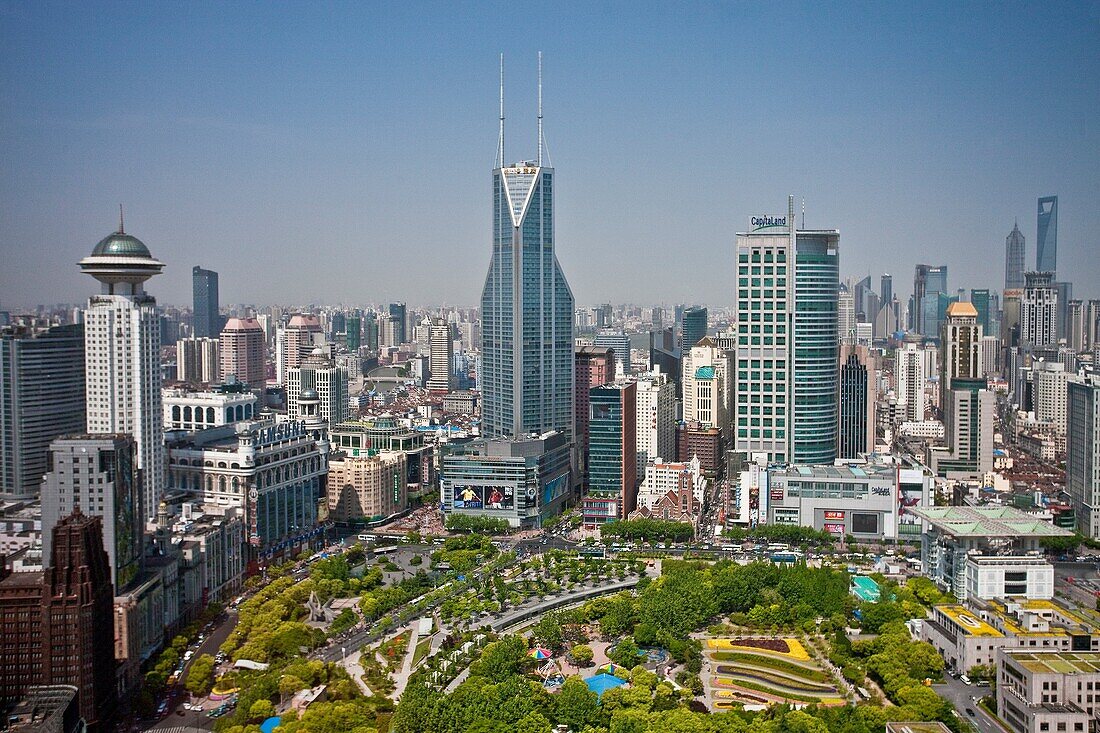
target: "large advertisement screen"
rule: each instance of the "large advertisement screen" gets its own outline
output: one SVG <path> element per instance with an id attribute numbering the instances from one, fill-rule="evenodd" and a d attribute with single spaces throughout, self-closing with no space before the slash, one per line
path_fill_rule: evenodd
<path id="1" fill-rule="evenodd" d="M 546 482 L 543 486 L 543 492 L 542 501 L 543 505 L 547 505 L 566 492 L 568 488 L 568 483 L 569 473 L 567 472 Z"/>
<path id="2" fill-rule="evenodd" d="M 879 534 L 879 528 L 878 515 L 871 513 L 859 513 L 853 512 L 852 517 L 852 532 L 858 534 Z"/>
<path id="3" fill-rule="evenodd" d="M 514 491 L 512 486 L 487 486 L 455 485 L 454 490 L 454 508 L 459 509 L 511 510 L 514 506 Z"/>

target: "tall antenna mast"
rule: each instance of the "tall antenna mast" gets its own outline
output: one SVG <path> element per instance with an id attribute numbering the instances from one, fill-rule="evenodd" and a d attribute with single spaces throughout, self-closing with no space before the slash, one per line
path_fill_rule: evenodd
<path id="1" fill-rule="evenodd" d="M 803 196 L 802 201 L 802 229 L 805 230 L 805 216 L 806 212 L 805 199 Z"/>
<path id="2" fill-rule="evenodd" d="M 119 233 L 124 235 L 124 225 L 123 210 L 123 206 L 120 202 L 119 207 L 120 216 Z"/>
<path id="3" fill-rule="evenodd" d="M 500 94 L 499 139 L 498 143 L 499 155 L 499 167 L 503 168 L 505 163 L 504 136 L 504 123 L 505 119 L 504 110 L 504 71 L 503 52 L 500 55 Z"/>
<path id="4" fill-rule="evenodd" d="M 538 166 L 542 167 L 543 149 L 544 145 L 543 140 L 543 122 L 542 99 L 542 54 L 540 50 L 538 53 Z"/>

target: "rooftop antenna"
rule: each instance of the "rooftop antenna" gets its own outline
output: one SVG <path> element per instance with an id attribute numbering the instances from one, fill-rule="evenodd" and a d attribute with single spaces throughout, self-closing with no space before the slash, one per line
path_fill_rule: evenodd
<path id="1" fill-rule="evenodd" d="M 119 221 L 120 221 L 119 226 L 119 233 L 124 235 L 124 223 L 123 210 L 123 206 L 120 202 L 119 207 L 119 212 L 120 216 Z"/>
<path id="2" fill-rule="evenodd" d="M 806 227 L 805 220 L 806 208 L 805 203 L 805 199 L 803 196 L 802 201 L 802 228 L 804 231 Z"/>
<path id="3" fill-rule="evenodd" d="M 504 123 L 505 119 L 504 112 L 504 71 L 503 52 L 500 55 L 500 100 L 499 133 L 498 150 L 499 148 L 499 167 L 503 168 L 505 163 L 504 136 Z"/>
<path id="4" fill-rule="evenodd" d="M 543 149 L 544 145 L 543 140 L 543 122 L 542 99 L 542 54 L 540 50 L 538 53 L 538 166 L 542 167 Z"/>

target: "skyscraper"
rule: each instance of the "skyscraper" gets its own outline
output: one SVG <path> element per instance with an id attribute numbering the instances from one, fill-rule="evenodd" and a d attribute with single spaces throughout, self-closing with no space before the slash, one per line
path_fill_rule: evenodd
<path id="1" fill-rule="evenodd" d="M 1027 272 L 1025 276 L 1025 287 L 1020 303 L 1019 328 L 1019 342 L 1021 346 L 1028 345 L 1035 347 L 1052 347 L 1057 345 L 1057 326 L 1059 305 L 1057 289 L 1052 281 L 1052 272 Z"/>
<path id="2" fill-rule="evenodd" d="M 147 247 L 137 238 L 125 233 L 120 220 L 119 230 L 100 241 L 89 256 L 80 261 L 81 269 L 101 283 L 101 294 L 91 296 L 84 314 L 87 415 L 87 432 L 93 434 L 130 434 L 137 444 L 137 466 L 141 469 L 143 505 L 147 520 L 154 516 L 164 487 L 164 458 L 160 360 L 160 326 L 155 299 L 144 291 L 144 282 L 160 272 L 164 265 L 152 257 Z"/>
<path id="3" fill-rule="evenodd" d="M 195 266 L 193 270 L 193 336 L 203 338 L 217 338 L 221 330 L 222 324 L 219 303 L 219 296 L 218 273 L 214 271 Z"/>
<path id="4" fill-rule="evenodd" d="M 176 347 L 177 379 L 182 382 L 189 382 L 195 384 L 212 384 L 218 380 L 220 371 L 219 348 L 219 342 L 217 338 L 196 337 L 177 340 Z"/>
<path id="5" fill-rule="evenodd" d="M 938 294 L 947 294 L 947 265 L 933 266 L 919 263 L 915 269 L 913 301 L 915 312 L 911 314 L 914 330 L 925 335 L 938 336 L 940 316 L 940 300 Z"/>
<path id="6" fill-rule="evenodd" d="M 637 381 L 636 413 L 637 425 L 637 454 L 638 476 L 644 476 L 646 462 L 659 458 L 675 455 L 676 386 L 669 375 L 661 371 L 660 367 L 656 367 L 648 373 L 640 376 Z"/>
<path id="7" fill-rule="evenodd" d="M 279 383 L 285 385 L 288 371 L 299 366 L 303 358 L 311 354 L 316 346 L 324 343 L 323 330 L 318 316 L 303 314 L 297 314 L 291 317 L 285 329 L 280 328 L 276 338 L 277 378 Z"/>
<path id="8" fill-rule="evenodd" d="M 220 379 L 225 380 L 232 376 L 254 389 L 262 389 L 266 383 L 266 368 L 265 364 L 267 352 L 263 330 L 256 318 L 230 318 L 223 329 L 219 338 Z"/>
<path id="9" fill-rule="evenodd" d="M 894 375 L 899 406 L 904 405 L 904 420 L 919 422 L 924 421 L 927 402 L 925 390 L 925 382 L 927 378 L 924 354 L 915 342 L 906 342 L 903 347 L 897 349 L 895 353 L 895 362 Z"/>
<path id="10" fill-rule="evenodd" d="M 591 389 L 614 381 L 615 368 L 614 353 L 612 349 L 592 346 L 580 346 L 575 349 L 575 384 L 576 390 L 575 413 L 575 424 L 578 465 L 578 471 L 583 480 L 587 465 L 588 443 L 589 397 Z"/>
<path id="11" fill-rule="evenodd" d="M 1067 385 L 1066 489 L 1074 507 L 1079 531 L 1089 538 L 1100 538 L 1100 428 L 1100 375 L 1088 374 L 1083 378 L 1072 380 Z"/>
<path id="12" fill-rule="evenodd" d="M 682 383 L 683 420 L 687 423 L 698 423 L 707 428 L 718 428 L 725 437 L 729 434 L 729 411 L 731 404 L 731 373 L 730 352 L 716 346 L 711 338 L 705 337 L 684 353 Z"/>
<path id="13" fill-rule="evenodd" d="M 1057 195 L 1038 198 L 1036 259 L 1036 270 L 1056 274 L 1057 268 L 1057 236 L 1058 202 Z"/>
<path id="14" fill-rule="evenodd" d="M 84 431 L 86 426 L 84 343 L 83 325 L 75 324 L 54 327 L 36 332 L 24 327 L 7 327 L 0 330 L 0 499 L 39 497 L 42 476 L 46 471 L 50 441 L 62 434 Z"/>
<path id="15" fill-rule="evenodd" d="M 553 193 L 554 169 L 543 164 L 540 99 L 538 154 L 536 160 L 505 165 L 503 97 L 502 93 L 497 167 L 493 172 L 493 227 L 492 256 L 481 299 L 481 373 L 483 431 L 489 437 L 518 437 L 558 429 L 572 441 L 574 434 L 574 370 L 573 317 L 575 301 L 555 253 Z"/>
<path id="16" fill-rule="evenodd" d="M 1026 244 L 1025 237 L 1019 229 L 1018 224 L 1014 223 L 1014 228 L 1006 238 L 1005 273 L 1005 291 L 1023 289 L 1024 285 L 1025 258 Z"/>
<path id="17" fill-rule="evenodd" d="M 977 312 L 977 316 L 978 324 L 982 327 L 983 335 L 989 335 L 991 331 L 992 320 L 991 319 L 991 295 L 989 289 L 972 289 L 970 292 L 970 302 L 974 307 Z"/>
<path id="18" fill-rule="evenodd" d="M 880 302 L 881 306 L 885 306 L 891 303 L 893 299 L 892 274 L 884 273 L 881 277 L 881 293 Z"/>
<path id="19" fill-rule="evenodd" d="M 870 453 L 874 451 L 876 394 L 875 387 L 875 366 L 869 350 L 866 346 L 845 343 L 841 345 L 840 356 L 839 427 L 838 438 L 838 458 L 857 458 L 860 453 Z"/>
<path id="20" fill-rule="evenodd" d="M 981 379 L 984 374 L 981 363 L 981 338 L 984 332 L 978 323 L 978 312 L 972 303 L 953 303 L 947 310 L 947 317 L 943 326 L 940 349 L 941 411 L 946 412 L 949 399 L 947 394 L 954 379 Z"/>
<path id="21" fill-rule="evenodd" d="M 315 399 L 319 400 L 319 416 L 332 427 L 348 419 L 349 413 L 348 386 L 349 377 L 346 369 L 337 365 L 333 359 L 326 355 L 322 347 L 317 347 L 314 353 L 304 358 L 298 367 L 289 369 L 286 383 L 288 415 L 291 420 L 304 420 L 300 402 L 306 398 L 306 392 L 316 392 Z"/>
<path id="22" fill-rule="evenodd" d="M 752 217 L 750 232 L 737 234 L 736 253 L 737 282 L 734 315 L 737 330 L 736 387 L 736 451 L 745 453 L 764 452 L 769 460 L 808 463 L 830 463 L 836 458 L 838 367 L 838 253 L 839 233 L 835 230 L 795 230 L 792 196 L 785 216 Z"/>
<path id="23" fill-rule="evenodd" d="M 433 318 L 429 330 L 429 378 L 427 382 L 427 387 L 430 391 L 441 392 L 447 392 L 451 391 L 453 383 L 452 373 L 453 369 L 453 343 L 450 323 L 441 318 Z"/>
<path id="24" fill-rule="evenodd" d="M 407 310 L 406 302 L 388 304 L 389 315 L 393 325 L 392 342 L 388 345 L 400 345 L 408 342 L 407 323 L 408 325 Z"/>
<path id="25" fill-rule="evenodd" d="M 615 369 L 621 363 L 624 374 L 631 374 L 631 353 L 629 337 L 622 331 L 608 331 L 598 332 L 592 341 L 597 348 L 609 348 L 613 350 Z"/>
<path id="26" fill-rule="evenodd" d="M 838 295 L 838 334 L 841 342 L 854 342 L 856 327 L 856 309 L 854 297 L 846 285 L 840 284 Z"/>
<path id="27" fill-rule="evenodd" d="M 683 314 L 682 347 L 682 352 L 685 353 L 707 335 L 708 317 L 708 309 L 704 307 L 692 307 L 685 310 Z"/>
<path id="28" fill-rule="evenodd" d="M 592 388 L 590 395 L 588 489 L 583 505 L 583 523 L 589 526 L 617 519 L 625 519 L 636 506 L 637 486 L 636 383 L 620 383 Z"/>

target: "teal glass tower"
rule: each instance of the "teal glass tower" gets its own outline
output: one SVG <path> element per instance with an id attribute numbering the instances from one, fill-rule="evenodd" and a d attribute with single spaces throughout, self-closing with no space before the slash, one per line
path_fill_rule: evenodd
<path id="1" fill-rule="evenodd" d="M 837 456 L 839 367 L 838 300 L 839 268 L 839 233 L 834 230 L 799 230 L 796 235 L 792 402 L 792 460 L 800 464 L 830 464 Z"/>
<path id="2" fill-rule="evenodd" d="M 554 169 L 543 163 L 540 60 L 539 109 L 539 151 L 537 159 L 506 166 L 504 150 L 503 63 L 501 77 L 501 106 L 498 166 L 493 172 L 493 223 L 492 256 L 481 299 L 482 401 L 483 434 L 489 437 L 516 437 L 558 429 L 572 439 L 574 432 L 574 361 L 573 332 L 574 298 L 555 254 L 553 193 Z"/>

